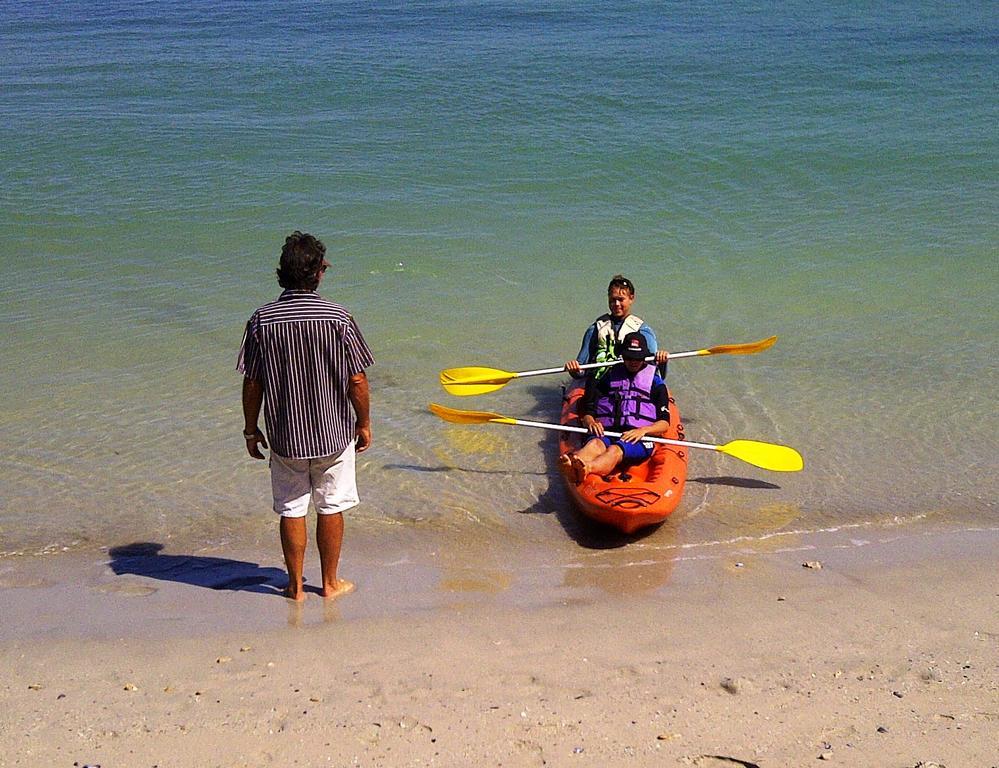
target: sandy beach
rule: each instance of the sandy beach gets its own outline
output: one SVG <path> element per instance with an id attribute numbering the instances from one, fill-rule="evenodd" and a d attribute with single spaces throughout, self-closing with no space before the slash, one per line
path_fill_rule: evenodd
<path id="1" fill-rule="evenodd" d="M 0 451 L 0 768 L 564 766 L 999 768 L 999 373 L 996 5 L 978 0 L 937 3 L 679 3 L 534 2 L 3 3 L 2 116 Z M 348 511 L 341 572 L 358 589 L 330 604 L 317 595 L 319 555 L 309 542 L 304 605 L 289 605 L 268 467 L 246 455 L 237 354 L 252 311 L 281 295 L 275 271 L 285 237 L 296 229 L 317 235 L 329 249 L 320 295 L 347 308 L 370 346 L 372 446 L 356 462 L 361 503 Z M 576 510 L 558 472 L 559 447 L 552 427 L 587 326 L 608 309 L 607 284 L 620 273 L 636 287 L 634 311 L 673 355 L 667 378 L 691 447 L 681 503 L 664 525 L 631 538 L 594 528 Z M 805 457 L 802 472 L 771 472 L 723 447 L 744 440 L 789 446 Z M 441 370 L 491 367 L 505 383 L 470 399 L 440 386 Z M 428 404 L 479 412 L 465 424 L 438 419 Z"/>
<path id="2" fill-rule="evenodd" d="M 668 584 L 646 594 L 607 595 L 522 607 L 480 591 L 408 611 L 387 593 L 429 589 L 430 582 L 394 583 L 362 575 L 357 592 L 336 604 L 312 595 L 303 607 L 263 592 L 209 590 L 192 584 L 110 573 L 105 560 L 76 574 L 57 573 L 61 559 L 3 566 L 5 628 L 0 653 L 0 766 L 161 766 L 362 765 L 623 766 L 627 765 L 784 766 L 824 763 L 855 766 L 994 766 L 999 764 L 999 607 L 997 531 L 929 532 L 856 546 L 838 538 L 812 548 L 766 553 L 728 551 L 710 560 L 678 563 Z M 357 610 L 378 602 L 395 607 L 381 612 Z"/>

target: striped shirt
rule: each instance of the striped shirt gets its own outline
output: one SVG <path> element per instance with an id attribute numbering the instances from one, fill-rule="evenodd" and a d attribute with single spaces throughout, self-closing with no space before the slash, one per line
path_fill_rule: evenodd
<path id="1" fill-rule="evenodd" d="M 343 306 L 324 299 L 313 291 L 285 290 L 278 299 L 256 310 L 247 323 L 236 367 L 245 377 L 262 382 L 266 430 L 271 450 L 287 458 L 317 458 L 335 454 L 347 447 L 354 439 L 356 417 L 348 397 L 348 382 L 350 377 L 363 371 L 374 362 L 372 354 L 353 318 Z"/>

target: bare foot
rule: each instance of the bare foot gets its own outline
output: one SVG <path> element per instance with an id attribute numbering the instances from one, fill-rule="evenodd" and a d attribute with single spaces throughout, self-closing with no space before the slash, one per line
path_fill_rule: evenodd
<path id="1" fill-rule="evenodd" d="M 331 599 L 345 595 L 353 591 L 357 587 L 354 583 L 350 581 L 342 579 L 338 579 L 333 587 L 324 587 L 321 594 L 324 598 Z"/>
<path id="2" fill-rule="evenodd" d="M 581 483 L 585 477 L 586 471 L 583 461 L 574 453 L 561 454 L 558 461 L 560 470 L 567 480 L 577 485 Z"/>
<path id="3" fill-rule="evenodd" d="M 575 454 L 570 455 L 571 470 L 572 478 L 575 484 L 579 485 L 583 482 L 587 473 L 586 467 L 583 461 Z"/>
<path id="4" fill-rule="evenodd" d="M 568 481 L 575 482 L 572 467 L 571 454 L 565 453 L 558 458 L 558 467 L 560 471 L 566 479 Z"/>
<path id="5" fill-rule="evenodd" d="M 293 588 L 291 584 L 282 591 L 285 598 L 297 602 L 304 602 L 306 598 L 306 594 L 303 588 Z"/>

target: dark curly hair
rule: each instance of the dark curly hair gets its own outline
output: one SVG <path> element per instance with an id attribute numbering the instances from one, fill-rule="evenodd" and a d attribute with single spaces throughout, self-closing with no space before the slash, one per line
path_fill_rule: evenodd
<path id="1" fill-rule="evenodd" d="M 323 266 L 326 248 L 322 242 L 310 234 L 295 231 L 287 237 L 282 250 L 277 274 L 279 285 L 286 289 L 314 290 L 318 287 L 320 271 Z"/>

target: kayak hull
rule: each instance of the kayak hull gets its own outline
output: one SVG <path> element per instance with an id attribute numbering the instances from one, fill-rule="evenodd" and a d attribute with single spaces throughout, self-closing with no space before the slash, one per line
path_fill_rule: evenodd
<path id="1" fill-rule="evenodd" d="M 644 528 L 663 522 L 679 505 L 684 489 L 687 472 L 688 450 L 680 446 L 656 444 L 652 456 L 642 463 L 623 466 L 607 477 L 589 473 L 580 485 L 566 480 L 567 490 L 574 503 L 586 517 L 630 535 Z M 577 409 L 584 388 L 578 383 L 572 385 L 565 393 L 560 421 L 563 425 L 580 427 Z M 670 429 L 663 437 L 682 440 L 684 436 L 678 408 L 672 396 L 670 402 Z M 559 443 L 560 453 L 577 451 L 590 436 L 563 432 Z"/>

